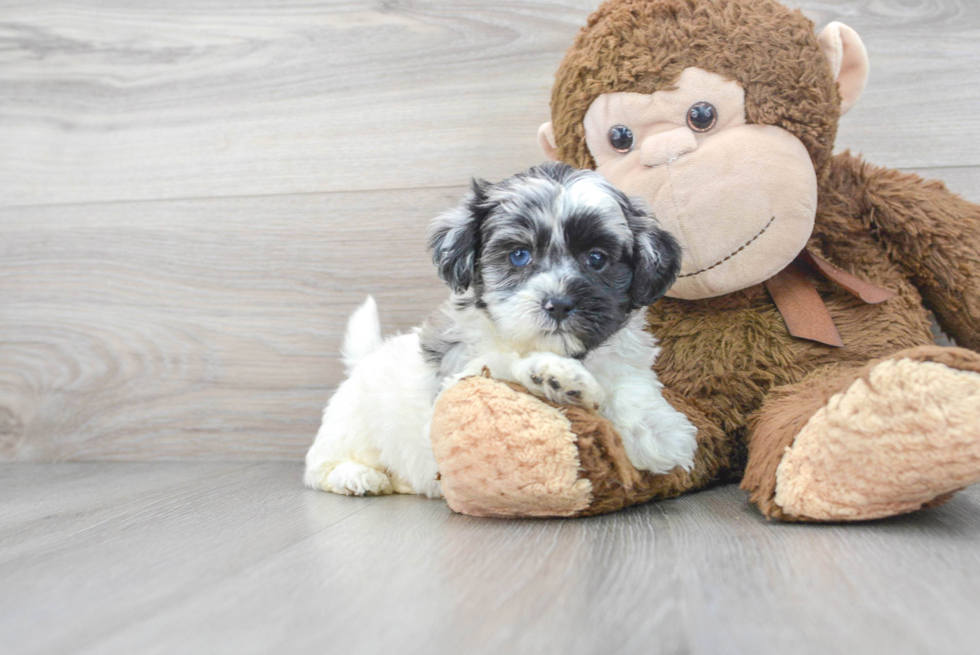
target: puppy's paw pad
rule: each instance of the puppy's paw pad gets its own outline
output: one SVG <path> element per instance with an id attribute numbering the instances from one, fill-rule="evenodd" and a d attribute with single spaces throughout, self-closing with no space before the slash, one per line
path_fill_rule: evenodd
<path id="1" fill-rule="evenodd" d="M 604 400 L 604 394 L 593 376 L 579 361 L 550 353 L 537 353 L 529 356 L 516 363 L 513 371 L 516 379 L 534 394 L 539 395 L 559 404 L 571 404 L 595 408 Z"/>
<path id="2" fill-rule="evenodd" d="M 368 495 L 388 495 L 394 492 L 393 486 L 388 476 L 374 468 L 354 462 L 344 462 L 333 469 L 326 478 L 326 489 L 338 494 L 363 496 Z"/>

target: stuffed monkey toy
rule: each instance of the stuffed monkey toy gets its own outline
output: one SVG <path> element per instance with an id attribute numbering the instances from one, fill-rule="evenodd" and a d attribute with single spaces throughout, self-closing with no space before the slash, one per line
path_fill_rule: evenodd
<path id="1" fill-rule="evenodd" d="M 980 479 L 980 308 L 980 208 L 948 192 L 943 184 L 871 165 L 848 153 L 832 155 L 839 118 L 857 102 L 868 76 L 867 53 L 855 31 L 837 22 L 816 35 L 810 20 L 772 0 L 609 0 L 592 15 L 560 65 L 551 98 L 552 121 L 540 127 L 539 140 L 549 156 L 577 167 L 595 169 L 628 194 L 642 199 L 683 246 L 683 266 L 674 288 L 649 310 L 649 329 L 663 348 L 655 369 L 665 386 L 665 398 L 699 429 L 695 468 L 656 476 L 633 468 L 611 424 L 591 410 L 553 405 L 515 386 L 481 377 L 469 378 L 442 393 L 432 423 L 432 438 L 446 499 L 455 511 L 484 516 L 579 516 L 596 514 L 737 479 L 766 517 L 791 521 L 855 521 L 891 516 L 936 505 Z M 937 347 L 930 332 L 930 312 L 962 348 Z"/>

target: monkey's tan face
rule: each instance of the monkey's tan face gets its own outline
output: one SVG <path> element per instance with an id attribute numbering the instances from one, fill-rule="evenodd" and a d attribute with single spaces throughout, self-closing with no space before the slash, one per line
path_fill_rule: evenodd
<path id="1" fill-rule="evenodd" d="M 805 246 L 814 226 L 817 197 L 817 182 L 813 164 L 802 142 L 780 127 L 746 124 L 743 88 L 735 82 L 697 68 L 687 68 L 672 89 L 651 94 L 615 93 L 601 95 L 593 102 L 585 118 L 586 142 L 601 174 L 626 193 L 647 200 L 660 224 L 675 236 L 683 250 L 682 269 L 668 296 L 690 300 L 719 296 L 763 282 L 787 266 Z"/>

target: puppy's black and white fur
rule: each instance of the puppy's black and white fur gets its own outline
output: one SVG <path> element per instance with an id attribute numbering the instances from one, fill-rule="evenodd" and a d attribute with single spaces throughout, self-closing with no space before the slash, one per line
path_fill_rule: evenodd
<path id="1" fill-rule="evenodd" d="M 488 369 L 493 377 L 518 382 L 534 393 L 557 402 L 598 408 L 616 427 L 634 466 L 660 474 L 679 466 L 692 468 L 697 430 L 662 398 L 660 384 L 651 368 L 660 350 L 644 327 L 647 306 L 662 296 L 673 282 L 681 265 L 678 244 L 639 207 L 596 173 L 549 162 L 495 184 L 477 181 L 459 206 L 433 220 L 428 243 L 440 276 L 453 290 L 451 298 L 414 332 L 382 341 L 375 302 L 370 298 L 350 319 L 343 352 L 349 376 L 325 408 L 321 429 L 307 456 L 305 482 L 313 487 L 344 494 L 417 493 L 439 497 L 440 489 L 428 433 L 434 401 L 440 391 L 460 379 Z"/>

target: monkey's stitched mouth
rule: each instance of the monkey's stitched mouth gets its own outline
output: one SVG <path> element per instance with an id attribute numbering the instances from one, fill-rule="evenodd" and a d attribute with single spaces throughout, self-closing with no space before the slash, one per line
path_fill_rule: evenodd
<path id="1" fill-rule="evenodd" d="M 695 272 L 678 276 L 678 279 L 692 277 L 716 268 L 739 254 L 764 234 L 775 221 L 777 217 L 773 216 L 758 234 L 757 234 L 736 250 L 721 260 L 705 268 Z"/>

